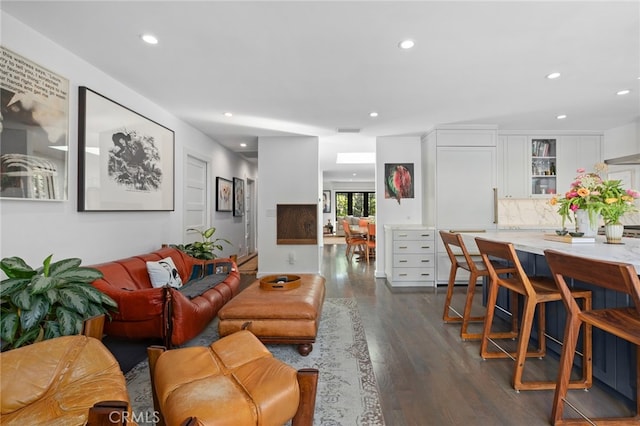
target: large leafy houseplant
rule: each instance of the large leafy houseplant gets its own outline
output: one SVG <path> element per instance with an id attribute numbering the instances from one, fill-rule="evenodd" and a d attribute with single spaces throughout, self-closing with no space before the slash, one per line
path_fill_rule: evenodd
<path id="1" fill-rule="evenodd" d="M 196 232 L 201 235 L 202 241 L 198 241 L 186 244 L 172 245 L 174 247 L 197 259 L 206 260 L 211 260 L 217 258 L 213 250 L 221 251 L 223 250 L 222 241 L 228 244 L 232 244 L 227 239 L 219 238 L 212 240 L 213 235 L 216 231 L 216 227 L 210 227 L 210 228 L 203 230 L 192 228 L 187 229 L 187 232 Z"/>
<path id="2" fill-rule="evenodd" d="M 44 261 L 41 267 L 34 269 L 19 257 L 10 257 L 0 260 L 0 268 L 8 278 L 0 281 L 0 337 L 4 350 L 16 348 L 41 340 L 82 333 L 83 320 L 117 309 L 117 303 L 91 285 L 93 281 L 102 277 L 102 273 L 96 269 L 80 266 L 81 260 L 77 258 L 65 259 L 51 263 L 53 255 L 49 255 Z"/>

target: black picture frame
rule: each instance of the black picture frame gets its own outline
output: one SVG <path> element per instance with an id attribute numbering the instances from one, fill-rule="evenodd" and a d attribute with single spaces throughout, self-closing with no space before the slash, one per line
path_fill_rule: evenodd
<path id="1" fill-rule="evenodd" d="M 244 200 L 245 196 L 244 187 L 244 180 L 239 178 L 233 177 L 233 216 L 240 217 L 244 215 L 245 206 L 245 202 Z"/>
<path id="2" fill-rule="evenodd" d="M 221 177 L 216 177 L 216 211 L 225 212 L 232 212 L 233 186 L 232 181 Z"/>
<path id="3" fill-rule="evenodd" d="M 323 190 L 323 213 L 331 213 L 331 191 L 329 190 Z"/>
<path id="4" fill-rule="evenodd" d="M 78 152 L 78 212 L 99 211 L 174 211 L 175 207 L 175 165 L 175 135 L 172 130 L 82 85 L 79 89 Z"/>

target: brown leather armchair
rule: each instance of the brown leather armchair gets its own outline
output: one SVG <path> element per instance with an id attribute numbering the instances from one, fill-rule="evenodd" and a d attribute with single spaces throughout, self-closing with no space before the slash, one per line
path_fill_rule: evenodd
<path id="1" fill-rule="evenodd" d="M 129 399 L 124 376 L 117 361 L 105 346 L 97 339 L 81 335 L 57 337 L 1 353 L 0 360 L 2 371 L 0 378 L 0 417 L 3 426 L 16 425 L 41 425 L 46 424 L 85 425 L 90 417 L 95 415 L 94 406 L 104 401 L 118 401 L 107 408 L 103 405 L 105 415 L 102 424 L 109 424 L 109 420 L 129 419 L 128 425 L 134 424 L 133 417 L 128 409 Z"/>

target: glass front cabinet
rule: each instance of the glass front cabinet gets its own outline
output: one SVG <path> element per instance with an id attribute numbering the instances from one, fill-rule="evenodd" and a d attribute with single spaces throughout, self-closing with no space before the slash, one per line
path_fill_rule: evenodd
<path id="1" fill-rule="evenodd" d="M 557 161 L 556 155 L 557 149 L 557 140 L 554 138 L 530 138 L 531 158 L 531 177 L 530 181 L 531 195 L 539 195 L 543 196 L 557 193 L 557 169 L 556 171 Z"/>

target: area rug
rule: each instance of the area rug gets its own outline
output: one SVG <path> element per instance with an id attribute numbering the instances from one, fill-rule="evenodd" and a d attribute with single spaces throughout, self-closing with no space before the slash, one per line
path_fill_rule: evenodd
<path id="1" fill-rule="evenodd" d="M 297 369 L 304 368 L 319 368 L 319 376 L 314 425 L 333 426 L 359 425 L 368 426 L 384 425 L 377 384 L 374 375 L 366 338 L 355 299 L 341 298 L 326 298 L 324 305 L 316 342 L 311 353 L 306 357 L 301 357 L 294 345 L 267 345 L 274 356 Z M 153 406 L 147 361 L 143 361 L 126 374 L 127 386 L 131 400 L 132 408 L 138 419 L 147 418 L 152 420 Z M 199 336 L 189 342 L 184 346 L 205 346 L 218 339 L 216 318 Z M 152 423 L 139 422 L 140 426 Z"/>

